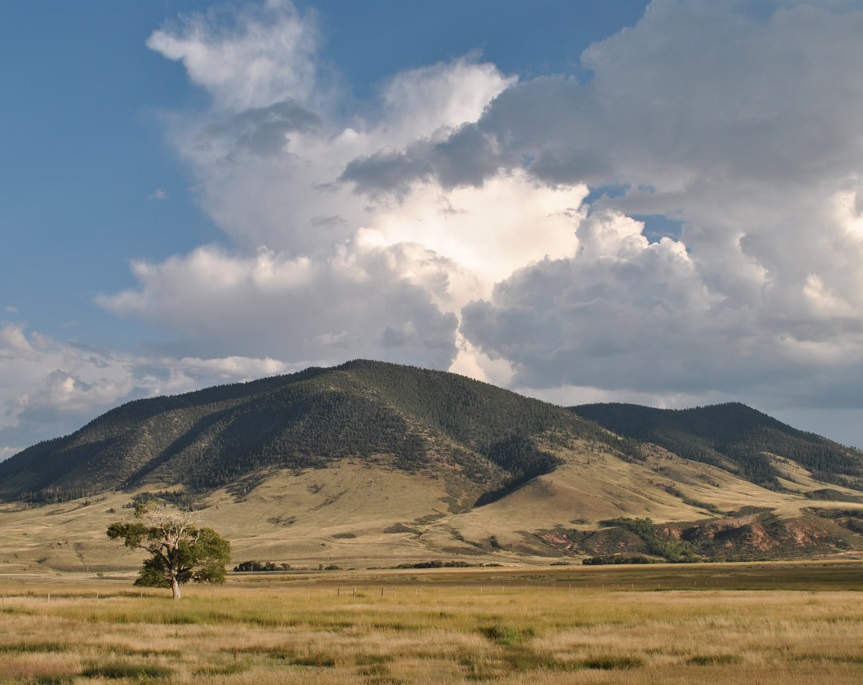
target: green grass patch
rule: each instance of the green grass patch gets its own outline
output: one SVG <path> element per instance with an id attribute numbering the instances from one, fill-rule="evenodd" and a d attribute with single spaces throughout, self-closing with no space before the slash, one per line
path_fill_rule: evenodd
<path id="1" fill-rule="evenodd" d="M 850 654 L 836 655 L 814 654 L 798 656 L 795 660 L 841 664 L 863 664 L 863 654 Z"/>
<path id="2" fill-rule="evenodd" d="M 355 664 L 358 666 L 371 666 L 389 663 L 393 661 L 394 657 L 390 655 L 368 654 L 370 655 L 359 655 L 355 660 Z"/>
<path id="3" fill-rule="evenodd" d="M 331 668 L 335 667 L 335 660 L 331 657 L 325 655 L 315 654 L 314 655 L 294 656 L 287 659 L 286 660 L 290 665 L 323 668 Z"/>
<path id="4" fill-rule="evenodd" d="M 179 658 L 183 654 L 181 650 L 171 649 L 138 649 L 124 645 L 116 644 L 108 644 L 99 647 L 102 651 L 119 656 L 156 657 L 160 656 L 165 657 Z"/>
<path id="5" fill-rule="evenodd" d="M 59 643 L 47 642 L 39 642 L 35 643 L 21 643 L 0 645 L 0 653 L 55 653 L 68 651 L 70 649 L 68 645 Z"/>
<path id="6" fill-rule="evenodd" d="M 401 632 L 414 632 L 422 629 L 422 626 L 409 624 L 401 622 L 377 622 L 372 623 L 371 627 L 377 630 Z"/>
<path id="7" fill-rule="evenodd" d="M 606 656 L 586 659 L 576 663 L 583 668 L 595 670 L 626 670 L 639 667 L 644 664 L 640 659 L 628 657 L 620 657 Z"/>
<path id="8" fill-rule="evenodd" d="M 496 624 L 491 626 L 480 627 L 479 630 L 486 638 L 497 644 L 504 646 L 513 646 L 535 637 L 535 633 L 532 628 L 520 629 L 510 626 L 504 626 Z"/>
<path id="9" fill-rule="evenodd" d="M 507 654 L 505 661 L 509 670 L 527 672 L 535 671 L 539 670 L 544 671 L 572 671 L 579 670 L 581 664 L 561 661 L 552 656 L 539 654 L 529 650 L 514 650 Z"/>
<path id="10" fill-rule="evenodd" d="M 737 664 L 742 662 L 741 656 L 729 654 L 716 654 L 714 655 L 696 655 L 687 659 L 687 664 L 701 666 L 713 666 Z"/>
<path id="11" fill-rule="evenodd" d="M 123 662 L 118 662 L 88 667 L 82 672 L 82 676 L 89 678 L 99 678 L 116 679 L 135 678 L 139 679 L 152 678 L 166 678 L 173 674 L 173 670 L 167 667 L 156 665 L 125 663 Z"/>
<path id="12" fill-rule="evenodd" d="M 235 675 L 248 670 L 249 666 L 246 662 L 237 662 L 223 665 L 212 665 L 196 669 L 194 672 L 196 676 L 209 676 L 207 677 Z"/>
<path id="13" fill-rule="evenodd" d="M 367 685 L 401 685 L 402 681 L 392 676 L 388 664 L 392 659 L 388 657 L 375 657 L 370 659 L 361 659 L 366 662 L 357 669 L 357 674 L 366 678 Z M 361 661 L 358 658 L 357 662 Z"/>
<path id="14" fill-rule="evenodd" d="M 463 670 L 466 681 L 479 682 L 490 681 L 498 678 L 503 674 L 498 664 L 475 658 L 472 656 L 466 656 L 460 659 L 459 663 Z"/>
<path id="15" fill-rule="evenodd" d="M 299 654 L 295 651 L 282 649 L 248 649 L 243 651 L 246 653 L 253 653 L 264 654 L 272 658 L 281 660 L 289 665 L 322 668 L 331 668 L 335 667 L 335 661 L 332 657 L 319 653 L 315 654 L 303 655 Z"/>

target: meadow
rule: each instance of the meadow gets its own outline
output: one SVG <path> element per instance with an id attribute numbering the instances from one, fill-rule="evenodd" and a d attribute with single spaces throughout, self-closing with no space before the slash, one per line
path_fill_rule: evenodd
<path id="1" fill-rule="evenodd" d="M 411 683 L 675 683 L 842 684 L 863 682 L 863 563 L 773 563 L 597 568 L 452 569 L 232 575 L 225 586 L 188 586 L 182 600 L 174 603 L 166 590 L 132 588 L 130 576 L 56 575 L 0 575 L 0 683 L 206 683 L 232 685 L 297 682 L 345 685 Z"/>

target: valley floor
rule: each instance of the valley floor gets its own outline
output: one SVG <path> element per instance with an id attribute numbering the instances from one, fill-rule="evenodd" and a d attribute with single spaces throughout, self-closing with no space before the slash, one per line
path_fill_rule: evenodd
<path id="1" fill-rule="evenodd" d="M 464 569 L 232 575 L 225 587 L 189 586 L 180 602 L 171 601 L 166 591 L 131 587 L 131 576 L 98 576 L 87 574 L 0 575 L 0 683 L 207 683 L 231 685 L 286 682 L 356 684 L 500 682 L 517 683 L 813 683 L 847 684 L 863 682 L 863 563 L 723 564 L 613 568 Z"/>

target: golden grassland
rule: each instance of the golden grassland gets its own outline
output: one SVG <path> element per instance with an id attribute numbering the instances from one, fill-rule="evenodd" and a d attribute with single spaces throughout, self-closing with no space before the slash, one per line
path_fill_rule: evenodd
<path id="1" fill-rule="evenodd" d="M 206 683 L 231 685 L 286 682 L 355 684 L 502 682 L 521 683 L 760 683 L 829 683 L 833 685 L 863 682 L 863 563 L 798 564 L 727 564 L 623 568 L 445 569 L 430 571 L 373 571 L 341 573 L 235 575 L 223 586 L 189 586 L 182 601 L 173 602 L 166 591 L 131 587 L 131 576 L 98 578 L 91 575 L 0 576 L 0 683 Z"/>
<path id="2" fill-rule="evenodd" d="M 781 517 L 797 517 L 809 507 L 852 509 L 863 505 L 844 502 L 814 501 L 804 492 L 824 486 L 786 468 L 795 483 L 783 483 L 786 492 L 769 491 L 714 468 L 665 454 L 636 463 L 623 462 L 598 450 L 568 455 L 569 461 L 552 473 L 537 478 L 499 501 L 464 511 L 455 506 L 441 479 L 348 461 L 331 468 L 295 472 L 276 471 L 243 496 L 221 490 L 201 499 L 196 517 L 198 525 L 212 527 L 232 542 L 233 564 L 252 559 L 315 569 L 321 563 L 354 568 L 426 561 L 432 559 L 464 559 L 473 563 L 545 564 L 562 553 L 536 533 L 556 529 L 597 530 L 603 520 L 618 517 L 649 517 L 658 523 L 717 519 L 717 511 L 735 511 L 754 501 Z M 48 505 L 30 506 L 20 502 L 0 504 L 0 573 L 26 573 L 133 570 L 141 560 L 105 536 L 111 522 L 132 520 L 131 497 L 144 493 L 117 492 Z M 701 502 L 715 510 L 701 509 L 692 502 Z"/>

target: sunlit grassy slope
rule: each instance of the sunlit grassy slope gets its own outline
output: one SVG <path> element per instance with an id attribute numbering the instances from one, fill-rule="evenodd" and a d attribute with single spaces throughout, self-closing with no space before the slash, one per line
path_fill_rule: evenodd
<path id="1" fill-rule="evenodd" d="M 656 523 L 729 519 L 723 515 L 757 504 L 761 511 L 796 520 L 816 505 L 824 511 L 861 511 L 859 504 L 816 502 L 798 493 L 769 491 L 717 469 L 666 455 L 649 457 L 642 462 L 626 461 L 596 449 L 564 455 L 565 463 L 550 474 L 540 476 L 493 503 L 465 510 L 450 496 L 443 479 L 364 462 L 345 461 L 328 468 L 296 472 L 277 470 L 243 496 L 220 489 L 203 500 L 196 515 L 202 524 L 214 527 L 232 541 L 234 563 L 247 560 L 275 561 L 301 568 L 336 565 L 346 568 L 384 567 L 434 560 L 460 560 L 473 564 L 531 564 L 581 558 L 587 553 L 573 544 L 572 534 L 601 534 L 616 517 L 651 517 Z M 109 492 L 91 498 L 41 506 L 7 505 L 0 512 L 4 533 L 0 540 L 0 573 L 88 569 L 95 572 L 135 568 L 141 561 L 104 537 L 111 521 L 132 519 L 131 492 Z M 814 535 L 828 535 L 797 548 L 768 548 L 746 558 L 843 556 L 863 547 L 857 534 L 818 516 Z M 718 558 L 738 558 L 734 549 Z"/>

